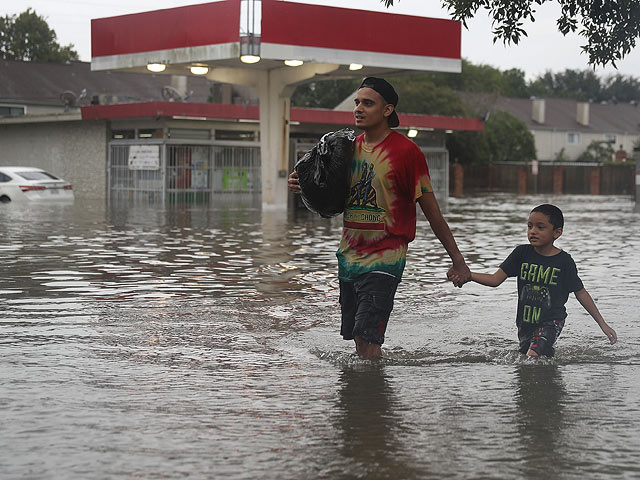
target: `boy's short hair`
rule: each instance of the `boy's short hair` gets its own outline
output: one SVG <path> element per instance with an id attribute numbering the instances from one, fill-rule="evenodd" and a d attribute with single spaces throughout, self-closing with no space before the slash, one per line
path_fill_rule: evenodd
<path id="1" fill-rule="evenodd" d="M 550 204 L 542 204 L 532 209 L 531 213 L 535 212 L 539 212 L 544 214 L 548 216 L 551 224 L 553 225 L 554 229 L 559 228 L 563 228 L 564 224 L 564 219 L 562 211 L 554 205 Z"/>

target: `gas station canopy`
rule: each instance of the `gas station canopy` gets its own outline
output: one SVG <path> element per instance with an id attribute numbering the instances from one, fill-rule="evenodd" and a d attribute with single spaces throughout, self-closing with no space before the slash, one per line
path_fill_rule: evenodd
<path id="1" fill-rule="evenodd" d="M 209 80 L 253 87 L 258 93 L 259 109 L 263 208 L 286 208 L 287 198 L 286 183 L 291 115 L 290 98 L 297 85 L 310 81 L 337 78 L 396 75 L 422 71 L 461 72 L 461 23 L 447 20 L 305 4 L 276 0 L 223 0 L 217 2 L 92 20 L 92 70 L 105 70 L 160 73 L 174 76 L 205 75 Z"/>
<path id="2" fill-rule="evenodd" d="M 338 64 L 331 76 L 338 77 L 398 74 L 410 71 L 433 71 L 460 72 L 461 28 L 459 22 L 447 20 L 297 3 L 275 0 L 223 0 L 216 2 L 92 20 L 92 70 L 124 70 L 144 72 L 150 64 L 164 66 L 163 73 L 178 75 L 190 74 L 192 67 L 205 67 L 198 72 L 219 67 L 244 68 L 266 70 L 281 67 L 286 59 L 300 62 Z M 243 63 L 240 58 L 248 55 L 260 61 L 252 64 Z"/>

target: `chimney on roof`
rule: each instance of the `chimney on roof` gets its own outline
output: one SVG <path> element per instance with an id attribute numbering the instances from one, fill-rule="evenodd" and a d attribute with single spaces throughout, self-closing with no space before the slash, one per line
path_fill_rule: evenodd
<path id="1" fill-rule="evenodd" d="M 589 126 L 590 103 L 586 102 L 577 102 L 577 112 L 576 119 L 579 124 L 583 126 Z"/>
<path id="2" fill-rule="evenodd" d="M 532 101 L 532 120 L 540 124 L 545 124 L 545 99 L 541 99 L 533 98 Z"/>

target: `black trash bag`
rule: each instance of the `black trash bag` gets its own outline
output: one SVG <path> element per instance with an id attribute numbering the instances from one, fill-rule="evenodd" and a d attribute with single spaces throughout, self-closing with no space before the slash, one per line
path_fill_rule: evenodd
<path id="1" fill-rule="evenodd" d="M 326 218 L 338 215 L 344 211 L 350 186 L 351 176 L 351 165 L 355 148 L 355 132 L 350 129 L 343 129 L 338 131 L 325 134 L 317 145 L 305 154 L 295 165 L 294 169 L 298 174 L 302 200 L 307 209 Z"/>

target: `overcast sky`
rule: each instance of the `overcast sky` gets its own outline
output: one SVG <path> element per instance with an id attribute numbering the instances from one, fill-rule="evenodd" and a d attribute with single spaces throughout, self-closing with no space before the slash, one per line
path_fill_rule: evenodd
<path id="1" fill-rule="evenodd" d="M 469 29 L 462 29 L 462 56 L 474 63 L 488 64 L 501 69 L 518 68 L 525 71 L 529 80 L 548 70 L 559 72 L 568 68 L 581 70 L 589 67 L 586 55 L 581 53 L 580 46 L 585 42 L 577 33 L 564 37 L 557 31 L 556 22 L 560 10 L 555 1 L 537 8 L 536 22 L 524 24 L 529 37 L 524 37 L 519 45 L 504 46 L 500 41 L 494 44 L 490 21 L 485 11 L 481 11 L 468 25 Z M 91 61 L 90 24 L 91 19 L 208 2 L 187 0 L 6 0 L 0 6 L 0 14 L 18 14 L 30 7 L 46 19 L 57 34 L 59 43 L 65 45 L 72 43 L 83 61 Z M 377 0 L 303 0 L 299 3 L 311 3 L 388 12 L 449 19 L 447 11 L 442 8 L 438 0 L 396 0 L 396 5 L 388 10 Z M 621 73 L 627 75 L 640 76 L 640 47 L 637 47 L 628 57 L 618 64 L 618 71 L 611 67 L 595 69 L 596 74 Z"/>

